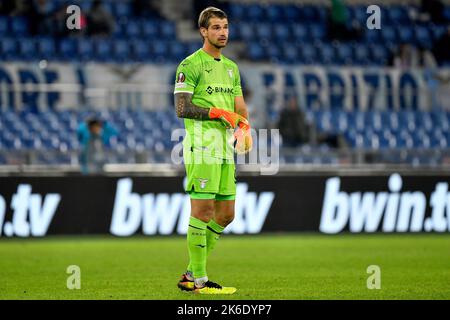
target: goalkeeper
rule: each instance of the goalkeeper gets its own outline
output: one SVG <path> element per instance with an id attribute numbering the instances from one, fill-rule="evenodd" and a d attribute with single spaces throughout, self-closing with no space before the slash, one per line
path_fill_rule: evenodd
<path id="1" fill-rule="evenodd" d="M 206 268 L 207 258 L 215 246 L 226 226 L 233 220 L 236 190 L 234 152 L 243 153 L 250 151 L 252 143 L 247 109 L 242 93 L 239 70 L 235 63 L 221 54 L 228 41 L 228 23 L 227 16 L 222 10 L 212 7 L 208 7 L 200 13 L 198 24 L 200 33 L 203 39 L 203 47 L 196 51 L 181 62 L 177 70 L 174 90 L 176 115 L 184 120 L 186 135 L 183 142 L 183 154 L 187 177 L 186 191 L 191 198 L 191 213 L 187 235 L 189 258 L 189 264 L 178 285 L 179 289 L 204 294 L 233 294 L 237 289 L 230 287 L 224 287 L 208 279 Z"/>

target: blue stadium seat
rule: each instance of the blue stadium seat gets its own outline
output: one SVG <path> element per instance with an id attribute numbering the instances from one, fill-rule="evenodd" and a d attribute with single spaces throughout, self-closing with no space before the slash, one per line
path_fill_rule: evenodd
<path id="1" fill-rule="evenodd" d="M 287 22 L 298 22 L 299 20 L 300 15 L 300 11 L 299 7 L 293 4 L 289 4 L 281 6 L 282 12 L 283 10 L 283 16 Z"/>
<path id="2" fill-rule="evenodd" d="M 416 44 L 422 47 L 429 49 L 431 49 L 433 43 L 432 40 L 431 35 L 427 27 L 421 26 L 416 26 L 415 29 Z"/>
<path id="3" fill-rule="evenodd" d="M 269 45 L 265 47 L 266 51 L 265 55 L 269 58 L 271 62 L 275 63 L 279 63 L 283 62 L 283 58 L 282 51 L 279 46 Z"/>
<path id="4" fill-rule="evenodd" d="M 21 140 L 21 144 L 23 148 L 28 149 L 40 149 L 42 146 L 41 140 L 39 138 L 35 137 L 23 137 Z"/>
<path id="5" fill-rule="evenodd" d="M 124 61 L 124 62 L 131 59 L 130 48 L 128 41 L 122 40 L 117 40 L 113 42 L 113 50 L 114 58 L 118 61 Z"/>
<path id="6" fill-rule="evenodd" d="M 282 57 L 283 57 L 282 61 L 288 63 L 294 63 L 298 61 L 299 57 L 298 49 L 290 43 L 285 43 L 282 47 Z"/>
<path id="7" fill-rule="evenodd" d="M 353 46 L 354 52 L 354 61 L 358 64 L 363 65 L 367 65 L 370 61 L 370 53 L 368 48 L 367 45 L 359 44 L 357 44 Z"/>
<path id="8" fill-rule="evenodd" d="M 269 5 L 266 10 L 266 15 L 268 20 L 273 23 L 279 23 L 283 22 L 284 14 L 283 16 L 283 11 L 280 5 Z"/>
<path id="9" fill-rule="evenodd" d="M 88 39 L 80 38 L 77 44 L 77 49 L 79 58 L 83 60 L 90 60 L 93 58 L 94 52 L 94 45 L 92 41 L 93 40 Z"/>
<path id="10" fill-rule="evenodd" d="M 365 25 L 368 16 L 366 12 L 367 8 L 366 6 L 356 5 L 358 6 L 353 6 L 347 7 L 347 11 L 349 16 L 350 21 L 355 20 L 359 22 L 360 24 Z"/>
<path id="11" fill-rule="evenodd" d="M 257 4 L 250 4 L 245 11 L 246 15 L 246 19 L 252 22 L 258 22 L 265 21 L 266 19 L 265 15 L 265 11 L 261 5 Z"/>
<path id="12" fill-rule="evenodd" d="M 242 40 L 240 33 L 240 29 L 238 25 L 233 23 L 229 25 L 229 35 L 230 39 L 237 40 Z"/>
<path id="13" fill-rule="evenodd" d="M 5 59 L 13 59 L 17 57 L 18 53 L 18 48 L 16 40 L 13 38 L 3 38 L 0 40 L 1 48 L 1 56 Z"/>
<path id="14" fill-rule="evenodd" d="M 76 54 L 77 52 L 76 47 L 76 43 L 75 39 L 71 38 L 64 38 L 59 42 L 58 47 L 59 57 L 66 60 L 72 60 L 76 58 Z"/>
<path id="15" fill-rule="evenodd" d="M 446 27 L 441 25 L 431 25 L 428 30 L 431 31 L 433 39 L 434 40 L 436 40 L 440 38 L 446 31 Z"/>
<path id="16" fill-rule="evenodd" d="M 171 22 L 167 21 L 160 24 L 160 27 L 161 37 L 166 40 L 175 39 L 176 39 L 176 30 L 175 25 Z"/>
<path id="17" fill-rule="evenodd" d="M 186 45 L 177 41 L 171 41 L 169 45 L 169 52 L 171 56 L 173 62 L 179 62 L 187 56 L 187 54 Z"/>
<path id="18" fill-rule="evenodd" d="M 246 10 L 245 6 L 242 5 L 238 3 L 231 3 L 229 8 L 230 14 L 229 14 L 231 21 L 235 22 L 233 23 L 239 22 L 245 20 Z"/>
<path id="19" fill-rule="evenodd" d="M 131 47 L 133 55 L 133 59 L 139 61 L 145 61 L 151 59 L 149 46 L 148 42 L 141 40 L 133 40 L 131 43 Z"/>
<path id="20" fill-rule="evenodd" d="M 41 145 L 43 149 L 48 149 L 46 150 L 53 149 L 58 149 L 60 145 L 60 140 L 55 136 L 51 137 L 49 137 L 47 138 L 41 139 Z"/>
<path id="21" fill-rule="evenodd" d="M 141 30 L 139 22 L 135 21 L 128 21 L 125 26 L 125 35 L 128 37 L 140 37 L 141 35 Z"/>
<path id="22" fill-rule="evenodd" d="M 35 60 L 39 57 L 36 56 L 36 45 L 35 41 L 31 38 L 27 38 L 25 39 L 21 39 L 18 41 L 19 47 L 19 55 L 21 59 L 28 60 Z"/>
<path id="23" fill-rule="evenodd" d="M 202 43 L 198 41 L 195 41 L 187 43 L 187 50 L 188 54 L 191 54 L 198 50 L 202 47 Z"/>
<path id="24" fill-rule="evenodd" d="M 394 28 L 389 26 L 383 26 L 385 27 L 381 28 L 381 37 L 383 42 L 398 42 L 396 33 Z"/>
<path id="25" fill-rule="evenodd" d="M 7 36 L 9 33 L 9 20 L 7 16 L 0 16 L 0 36 Z"/>
<path id="26" fill-rule="evenodd" d="M 16 16 L 11 19 L 11 32 L 16 36 L 23 36 L 28 34 L 28 20 L 24 17 L 20 16 Z"/>
<path id="27" fill-rule="evenodd" d="M 408 12 L 406 7 L 400 6 L 390 6 L 386 8 L 385 12 L 387 17 L 392 23 L 396 23 L 405 25 L 405 24 L 409 23 L 410 20 Z"/>
<path id="28" fill-rule="evenodd" d="M 111 61 L 112 59 L 112 54 L 111 56 L 112 50 L 112 46 L 111 41 L 105 39 L 101 39 L 94 42 L 94 47 L 95 59 L 99 61 L 104 61 L 102 62 Z"/>
<path id="29" fill-rule="evenodd" d="M 45 38 L 40 38 L 37 42 L 38 53 L 41 58 L 49 59 L 53 59 L 55 57 L 56 53 L 56 48 L 54 39 L 49 37 L 43 37 Z"/>
<path id="30" fill-rule="evenodd" d="M 291 30 L 293 35 L 296 40 L 305 40 L 310 38 L 310 36 L 308 33 L 308 31 L 305 25 L 297 23 L 293 23 L 295 24 L 291 24 Z"/>
<path id="31" fill-rule="evenodd" d="M 126 20 L 124 21 L 122 20 L 115 24 L 114 29 L 112 33 L 111 38 L 116 39 L 126 38 Z"/>
<path id="32" fill-rule="evenodd" d="M 78 5 L 79 5 L 83 13 L 84 12 L 89 12 L 90 8 L 91 8 L 92 2 L 91 0 L 81 0 L 83 1 L 79 1 Z"/>
<path id="33" fill-rule="evenodd" d="M 328 65 L 329 64 L 336 64 L 335 55 L 334 49 L 332 45 L 327 43 L 321 43 L 316 46 L 317 47 L 317 51 L 319 54 L 320 63 Z"/>
<path id="34" fill-rule="evenodd" d="M 246 42 L 249 41 L 254 40 L 254 34 L 253 25 L 249 23 L 240 23 L 240 35 L 242 40 Z"/>
<path id="35" fill-rule="evenodd" d="M 300 7 L 299 8 L 299 13 L 301 21 L 312 22 L 320 22 L 320 18 L 319 16 L 317 7 L 312 5 L 304 5 Z"/>
<path id="36" fill-rule="evenodd" d="M 326 32 L 325 27 L 323 24 L 310 24 L 308 29 L 312 39 L 315 40 L 324 40 L 322 39 L 326 36 Z"/>
<path id="37" fill-rule="evenodd" d="M 132 12 L 131 10 L 130 3 L 120 1 L 118 2 L 114 2 L 114 11 L 113 13 L 118 17 L 128 17 L 130 16 Z"/>
<path id="38" fill-rule="evenodd" d="M 301 57 L 303 61 L 307 64 L 311 64 L 316 62 L 317 60 L 317 52 L 314 46 L 306 43 L 299 47 L 300 51 L 301 49 Z"/>
<path id="39" fill-rule="evenodd" d="M 346 65 L 353 64 L 353 54 L 351 46 L 345 43 L 340 43 L 340 44 L 336 46 L 336 60 L 338 63 Z"/>
<path id="40" fill-rule="evenodd" d="M 265 54 L 265 49 L 257 42 L 250 42 L 248 45 L 248 57 L 250 60 L 259 61 L 265 59 L 266 55 Z"/>
<path id="41" fill-rule="evenodd" d="M 405 43 L 413 43 L 414 41 L 414 36 L 413 29 L 409 26 L 399 26 L 397 30 L 398 30 L 398 41 Z"/>
<path id="42" fill-rule="evenodd" d="M 260 23 L 254 26 L 255 32 L 256 35 L 259 40 L 268 41 L 272 39 L 272 28 L 271 24 L 267 23 Z"/>
<path id="43" fill-rule="evenodd" d="M 142 23 L 142 33 L 145 38 L 149 40 L 154 40 L 155 38 L 159 38 L 159 32 L 158 23 L 154 21 L 150 20 L 144 20 Z"/>
<path id="44" fill-rule="evenodd" d="M 151 47 L 151 51 L 153 55 L 155 58 L 156 59 L 161 62 L 165 62 L 168 58 L 167 53 L 169 49 L 168 48 L 168 43 L 165 41 L 160 41 L 156 42 L 151 42 L 150 47 Z"/>
<path id="45" fill-rule="evenodd" d="M 364 38 L 366 42 L 366 43 L 371 44 L 380 43 L 381 41 L 381 30 L 377 29 L 366 29 L 364 33 Z"/>
<path id="46" fill-rule="evenodd" d="M 383 66 L 388 64 L 387 63 L 389 58 L 389 53 L 387 49 L 382 45 L 371 45 L 373 46 L 369 46 L 370 54 L 371 52 L 372 63 Z"/>
<path id="47" fill-rule="evenodd" d="M 291 37 L 289 26 L 286 24 L 280 23 L 273 26 L 273 36 L 275 41 L 278 42 L 283 42 L 288 41 Z"/>

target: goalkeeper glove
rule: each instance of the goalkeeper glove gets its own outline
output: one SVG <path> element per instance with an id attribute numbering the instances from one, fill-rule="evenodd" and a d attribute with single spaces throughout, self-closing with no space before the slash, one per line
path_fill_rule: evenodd
<path id="1" fill-rule="evenodd" d="M 229 128 L 236 128 L 236 127 L 243 118 L 245 121 L 245 118 L 241 117 L 239 114 L 222 109 L 216 108 L 217 107 L 213 107 L 209 109 L 209 114 L 208 114 L 210 119 L 218 119 L 222 120 L 226 127 Z"/>
<path id="2" fill-rule="evenodd" d="M 239 122 L 239 126 L 235 133 L 234 132 L 235 146 L 235 152 L 238 154 L 245 154 L 252 150 L 252 141 L 251 130 L 250 125 L 247 119 L 241 117 L 241 121 Z"/>

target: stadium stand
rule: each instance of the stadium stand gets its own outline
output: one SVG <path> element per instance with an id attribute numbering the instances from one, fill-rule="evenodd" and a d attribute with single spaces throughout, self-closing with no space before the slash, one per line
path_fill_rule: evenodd
<path id="1" fill-rule="evenodd" d="M 413 20 L 409 13 L 411 5 L 382 6 L 384 20 L 381 32 L 366 30 L 358 41 L 333 41 L 327 37 L 327 8 L 321 5 L 299 4 L 241 4 L 233 1 L 230 5 L 229 17 L 233 21 L 231 36 L 233 40 L 244 44 L 242 59 L 257 62 L 296 65 L 385 66 L 390 63 L 398 44 L 405 43 L 431 50 L 434 42 L 445 33 L 447 25 Z M 147 18 L 133 16 L 131 5 L 128 1 L 105 1 L 105 6 L 118 22 L 114 31 L 110 36 L 100 38 L 77 34 L 69 36 L 33 35 L 30 30 L 30 22 L 26 16 L 0 16 L 0 57 L 1 61 L 37 62 L 44 60 L 77 63 L 92 62 L 175 64 L 201 45 L 198 41 L 186 42 L 177 38 L 176 22 L 161 17 Z M 450 115 L 449 111 L 389 110 L 378 111 L 340 110 L 331 106 L 326 110 L 305 109 L 308 118 L 320 132 L 343 134 L 352 150 L 380 151 L 377 161 L 391 163 L 438 164 L 445 160 L 439 151 L 450 148 Z M 17 152 L 35 150 L 37 155 L 32 162 L 44 164 L 69 163 L 76 161 L 71 155 L 79 148 L 75 133 L 78 124 L 92 111 L 78 110 L 38 112 L 8 110 L 5 106 L 0 115 L 0 164 L 22 163 L 29 160 L 17 159 Z M 111 143 L 111 148 L 117 150 L 147 150 L 150 154 L 148 161 L 161 162 L 171 161 L 167 154 L 173 146 L 173 142 L 161 138 L 169 136 L 172 130 L 182 125 L 170 108 L 163 112 L 130 110 L 125 106 L 119 110 L 112 110 L 102 113 L 120 132 L 119 138 Z M 315 163 L 336 164 L 340 161 L 336 155 L 330 155 L 326 146 L 320 146 L 290 155 L 282 155 L 282 163 Z M 364 23 L 367 16 L 365 6 L 349 4 L 348 9 L 351 19 Z M 123 152 L 112 156 L 115 162 L 134 162 L 132 153 Z M 88 11 L 92 1 L 72 1 Z M 414 154 L 405 156 L 400 150 L 416 150 Z M 53 7 L 61 6 L 63 1 L 51 0 Z M 450 6 L 444 11 L 450 22 Z"/>

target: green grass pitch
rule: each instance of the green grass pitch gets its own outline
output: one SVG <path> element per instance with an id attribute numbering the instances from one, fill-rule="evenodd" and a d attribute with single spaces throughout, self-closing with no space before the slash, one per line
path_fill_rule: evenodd
<path id="1" fill-rule="evenodd" d="M 0 299 L 218 299 L 445 299 L 450 299 L 450 234 L 353 235 L 347 234 L 331 236 L 315 234 L 265 234 L 254 236 L 224 235 L 209 258 L 208 271 L 210 279 L 219 283 L 237 287 L 238 291 L 232 296 L 205 296 L 179 291 L 176 284 L 187 263 L 187 247 L 183 236 L 115 238 L 111 237 L 51 237 L 40 239 L 0 239 Z M 81 289 L 70 290 L 65 286 L 69 276 L 66 272 L 68 265 L 78 265 L 81 270 Z M 381 289 L 367 290 L 368 265 L 378 265 L 381 270 Z"/>

